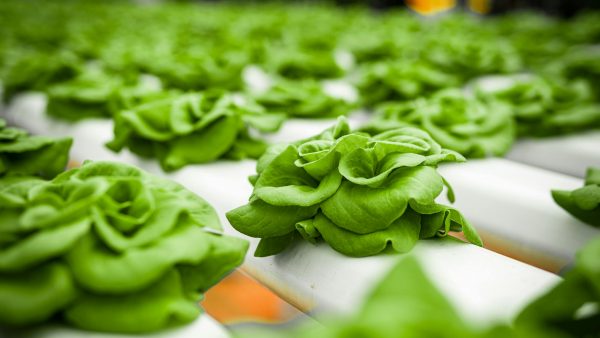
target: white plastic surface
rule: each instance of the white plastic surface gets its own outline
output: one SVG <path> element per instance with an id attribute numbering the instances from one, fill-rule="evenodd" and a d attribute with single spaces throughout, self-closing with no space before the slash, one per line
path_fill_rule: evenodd
<path id="1" fill-rule="evenodd" d="M 528 164 L 577 177 L 584 177 L 588 167 L 600 167 L 600 131 L 591 131 L 586 133 L 541 139 L 527 139 L 519 140 L 507 155 L 508 159 Z"/>
<path id="2" fill-rule="evenodd" d="M 410 254 L 417 258 L 434 284 L 445 294 L 461 314 L 476 323 L 510 321 L 522 307 L 557 283 L 559 279 L 557 276 L 492 252 L 451 238 L 420 242 Z M 310 310 L 317 316 L 323 313 L 352 313 L 379 279 L 385 276 L 398 259 L 402 259 L 408 255 L 385 255 L 363 258 L 350 258 L 337 253 L 323 243 L 315 246 L 306 242 L 301 242 L 277 256 L 257 259 L 249 257 L 245 267 L 247 271 L 299 307 Z"/>
<path id="3" fill-rule="evenodd" d="M 420 243 L 412 253 L 419 259 L 434 282 L 451 300 L 462 313 L 475 321 L 508 320 L 525 304 L 560 280 L 557 276 L 476 246 L 450 241 L 425 241 Z M 251 255 L 259 240 L 251 239 L 251 248 L 244 266 L 246 271 L 287 300 L 303 309 L 315 313 L 352 311 L 379 278 L 383 277 L 395 260 L 406 256 L 400 255 L 386 255 L 357 259 L 343 256 L 323 244 L 316 246 L 306 243 L 299 243 L 280 255 L 266 258 L 256 258 Z M 52 120 L 43 115 L 43 98 L 28 97 L 17 101 L 8 114 L 9 121 L 37 133 L 51 135 L 70 135 L 76 137 L 71 157 L 76 160 L 92 159 L 119 160 L 134 164 L 157 174 L 162 173 L 155 161 L 142 161 L 126 152 L 118 156 L 105 149 L 102 144 L 110 139 L 112 134 L 110 121 L 93 120 L 72 124 Z M 225 212 L 246 203 L 252 188 L 245 178 L 254 172 L 254 161 L 222 162 L 205 165 L 192 165 L 171 174 L 161 174 L 183 184 L 191 190 L 207 199 L 218 211 L 227 233 L 243 237 L 229 226 L 224 216 Z M 284 131 L 282 138 L 299 138 L 309 136 L 305 127 L 291 122 L 289 131 Z M 491 190 L 477 197 L 482 199 L 495 192 Z M 467 175 L 469 170 L 465 167 L 460 169 Z M 501 205 L 497 206 L 503 210 L 510 210 Z"/>
<path id="4" fill-rule="evenodd" d="M 25 331 L 19 331 L 9 332 L 0 330 L 0 337 L 5 338 L 195 338 L 199 337 L 206 338 L 230 338 L 229 333 L 217 322 L 212 318 L 204 313 L 199 318 L 188 325 L 153 333 L 133 335 L 96 332 L 80 330 L 63 326 L 53 325 L 44 326 L 39 328 Z"/>
<path id="5" fill-rule="evenodd" d="M 583 185 L 583 180 L 502 159 L 486 159 L 484 160 L 471 160 L 463 164 L 442 165 L 439 170 L 455 190 L 456 198 L 455 207 L 463 213 L 468 220 L 476 226 L 484 239 L 494 243 L 494 247 L 503 246 L 502 251 L 511 253 L 516 257 L 552 270 L 558 271 L 572 261 L 577 250 L 584 246 L 590 239 L 600 235 L 600 230 L 587 225 L 576 219 L 557 205 L 552 198 L 551 189 L 572 190 Z"/>

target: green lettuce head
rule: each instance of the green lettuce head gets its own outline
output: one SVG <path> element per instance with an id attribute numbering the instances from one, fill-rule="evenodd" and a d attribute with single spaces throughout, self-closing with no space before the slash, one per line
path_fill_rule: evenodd
<path id="1" fill-rule="evenodd" d="M 247 242 L 236 238 L 223 236 L 217 214 L 208 203 L 176 183 L 150 175 L 132 166 L 108 162 L 87 162 L 80 168 L 67 171 L 50 181 L 25 178 L 10 178 L 0 180 L 0 278 L 0 324 L 11 326 L 22 326 L 44 322 L 52 317 L 63 318 L 67 323 L 83 329 L 117 332 L 140 332 L 156 330 L 194 320 L 200 313 L 197 303 L 203 292 L 220 280 L 224 275 L 241 263 L 247 249 Z"/>
<path id="2" fill-rule="evenodd" d="M 531 137 L 542 137 L 570 133 L 597 128 L 600 128 L 600 105 L 594 101 L 594 96 L 590 84 L 584 79 L 569 81 L 559 78 L 532 77 L 527 79 L 518 80 L 512 85 L 503 89 L 485 93 L 480 89 L 480 95 L 485 96 L 491 95 L 512 105 L 513 111 L 517 124 L 518 136 Z"/>
<path id="3" fill-rule="evenodd" d="M 288 81 L 283 80 L 279 81 L 272 87 L 265 92 L 254 96 L 254 100 L 259 104 L 265 107 L 267 111 L 273 112 L 274 111 L 284 113 L 289 116 L 312 118 L 318 118 L 333 117 L 346 114 L 350 111 L 352 107 L 349 103 L 342 99 L 333 97 L 326 93 L 322 85 L 317 81 L 308 78 L 308 80 Z"/>
<path id="4" fill-rule="evenodd" d="M 582 221 L 596 227 L 600 227 L 600 168 L 589 168 L 587 174 L 584 187 L 571 191 L 553 190 L 552 195 L 555 202 L 572 215 Z"/>
<path id="5" fill-rule="evenodd" d="M 499 36 L 491 36 L 484 33 L 480 35 L 474 35 L 469 32 L 457 32 L 453 34 L 431 34 L 424 44 L 421 57 L 441 72 L 456 75 L 464 82 L 475 77 L 490 74 L 508 74 L 517 72 L 523 69 L 523 63 L 520 55 L 510 42 Z"/>
<path id="6" fill-rule="evenodd" d="M 395 61 L 386 61 L 384 62 L 377 62 L 363 66 L 355 83 L 360 93 L 362 101 L 366 106 L 374 106 L 383 102 L 390 101 L 403 101 L 415 99 L 444 88 L 454 87 L 461 84 L 459 78 L 453 75 L 443 72 L 427 63 L 421 62 Z"/>
<path id="7" fill-rule="evenodd" d="M 405 125 L 413 125 L 422 128 L 444 147 L 458 152 L 467 157 L 472 158 L 490 156 L 502 156 L 510 149 L 515 139 L 516 129 L 511 110 L 509 105 L 490 98 L 484 99 L 471 98 L 466 96 L 459 89 L 448 89 L 437 93 L 428 99 L 420 99 L 409 102 L 392 102 L 380 105 L 378 109 L 378 115 L 364 130 L 371 132 L 376 132 Z"/>
<path id="8" fill-rule="evenodd" d="M 28 175 L 39 176 L 45 178 L 52 178 L 64 170 L 68 162 L 69 156 L 69 152 L 72 142 L 72 138 L 55 138 L 40 136 L 29 136 L 25 130 L 7 127 L 5 120 L 0 119 L 0 177 L 7 175 Z"/>
<path id="9" fill-rule="evenodd" d="M 167 88 L 186 90 L 204 90 L 212 88 L 217 88 L 225 90 L 236 90 L 242 88 L 242 70 L 248 64 L 250 56 L 242 53 L 236 53 L 238 49 L 221 50 L 215 51 L 207 50 L 198 44 L 193 45 L 199 48 L 195 50 L 191 47 L 184 51 L 179 51 L 180 47 L 171 47 L 179 49 L 171 53 L 160 53 L 154 58 L 148 58 L 140 66 L 151 74 L 160 78 Z M 142 53 L 147 51 L 142 46 Z"/>
<path id="10" fill-rule="evenodd" d="M 46 114 L 56 117 L 69 120 L 78 120 L 86 118 L 103 117 L 111 117 L 111 112 L 109 108 L 109 103 L 113 96 L 123 87 L 128 85 L 125 79 L 121 78 L 115 74 L 110 74 L 97 70 L 89 70 L 70 80 L 50 86 L 46 91 L 48 98 L 48 102 L 46 110 Z"/>
<path id="11" fill-rule="evenodd" d="M 461 162 L 465 159 L 456 152 L 444 149 L 425 132 L 413 127 L 398 128 L 371 137 L 363 133 L 351 131 L 345 119 L 340 117 L 337 125 L 312 138 L 287 145 L 274 145 L 257 162 L 257 175 L 250 178 L 255 188 L 249 203 L 227 213 L 227 217 L 235 229 L 247 235 L 262 239 L 254 255 L 263 256 L 275 254 L 283 250 L 298 236 L 312 242 L 322 239 L 337 251 L 350 256 L 365 256 L 377 254 L 388 248 L 398 252 L 408 252 L 420 239 L 444 236 L 451 231 L 463 231 L 470 242 L 481 245 L 481 241 L 475 231 L 456 209 L 435 203 L 435 198 L 440 195 L 446 183 L 436 170 L 437 164 L 443 162 Z M 449 187 L 449 197 L 454 198 Z"/>
<path id="12" fill-rule="evenodd" d="M 570 48 L 565 52 L 549 61 L 541 67 L 541 72 L 545 74 L 550 74 L 554 76 L 564 77 L 571 80 L 582 79 L 587 80 L 595 93 L 596 97 L 600 97 L 600 51 L 595 44 L 575 46 Z M 593 32 L 593 30 L 587 30 L 587 33 Z M 572 21 L 575 22 L 580 19 Z"/>
<path id="13" fill-rule="evenodd" d="M 8 101 L 13 97 L 20 92 L 35 90 L 37 91 L 42 90 L 53 84 L 71 79 L 79 73 L 81 66 L 81 59 L 70 51 L 50 51 L 22 49 L 17 49 L 7 63 L 0 67 L 0 79 L 2 80 L 3 92 L 3 100 Z"/>
<path id="14" fill-rule="evenodd" d="M 73 79 L 50 86 L 46 90 L 48 101 L 46 114 L 63 119 L 75 121 L 87 118 L 111 117 L 122 110 L 129 109 L 141 104 L 177 95 L 177 91 L 165 91 L 160 89 L 160 83 L 145 79 L 136 73 L 123 76 L 109 71 L 98 69 L 89 69 Z"/>
<path id="15" fill-rule="evenodd" d="M 311 49 L 299 48 L 292 46 L 282 47 L 284 46 L 272 46 L 267 49 L 264 64 L 264 68 L 271 73 L 277 74 L 285 78 L 292 79 L 305 79 L 312 78 L 316 79 L 331 78 L 336 78 L 343 75 L 344 71 L 336 61 L 333 50 Z"/>
<path id="16" fill-rule="evenodd" d="M 151 101 L 120 112 L 115 116 L 114 139 L 106 145 L 116 152 L 126 147 L 140 156 L 158 158 L 164 170 L 169 171 L 178 169 L 188 164 L 211 162 L 221 158 L 231 158 L 236 159 L 248 157 L 256 158 L 262 154 L 266 148 L 266 143 L 250 136 L 248 128 L 253 127 L 260 131 L 271 132 L 277 130 L 285 118 L 284 114 L 267 114 L 262 107 L 250 104 L 239 104 L 232 95 L 220 91 L 193 93 L 170 96 Z"/>

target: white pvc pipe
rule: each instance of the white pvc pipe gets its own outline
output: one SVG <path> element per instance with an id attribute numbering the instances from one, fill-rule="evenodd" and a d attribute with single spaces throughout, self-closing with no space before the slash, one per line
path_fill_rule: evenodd
<path id="1" fill-rule="evenodd" d="M 577 177 L 584 177 L 587 168 L 592 166 L 600 168 L 600 131 L 590 131 L 581 134 L 547 138 L 541 139 L 524 139 L 518 141 L 507 155 L 508 159 L 532 165 L 554 171 Z"/>
<path id="2" fill-rule="evenodd" d="M 600 230 L 583 223 L 572 216 L 555 203 L 551 196 L 551 189 L 573 190 L 584 183 L 579 179 L 502 159 L 486 159 L 484 160 L 472 160 L 463 164 L 441 165 L 440 172 L 453 187 L 456 194 L 455 207 L 459 210 L 475 225 L 489 245 L 511 254 L 516 258 L 556 272 L 572 262 L 576 252 L 591 239 L 600 234 Z"/>

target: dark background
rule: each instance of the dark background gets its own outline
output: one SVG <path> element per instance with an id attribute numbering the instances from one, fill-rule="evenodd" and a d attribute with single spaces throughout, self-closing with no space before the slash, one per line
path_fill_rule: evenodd
<path id="1" fill-rule="evenodd" d="M 544 12 L 550 15 L 564 17 L 570 17 L 582 11 L 595 9 L 600 11 L 600 0 L 492 0 L 492 9 L 491 14 L 501 14 L 509 11 L 522 10 L 535 10 Z M 291 2 L 334 3 L 341 6 L 350 5 L 366 5 L 377 10 L 384 10 L 390 8 L 404 7 L 404 1 L 400 0 L 328 0 L 322 1 L 312 0 L 288 0 L 283 2 Z M 186 2 L 201 1 L 203 0 L 172 0 L 173 1 Z M 456 1 L 466 7 L 467 0 Z M 234 1 L 235 2 L 245 2 L 243 3 L 254 2 L 258 3 L 262 1 L 240 1 Z M 223 0 L 204 0 L 212 2 L 220 2 Z"/>
<path id="2" fill-rule="evenodd" d="M 492 14 L 498 14 L 515 10 L 539 10 L 551 15 L 566 17 L 572 16 L 581 11 L 588 9 L 600 9 L 600 1 L 596 0 L 492 0 Z M 369 1 L 351 0 L 336 0 L 335 2 L 342 5 L 347 4 L 363 4 L 368 3 L 372 8 L 383 9 L 404 6 L 404 2 L 400 0 L 373 0 Z M 466 3 L 466 1 L 457 1 L 460 3 Z"/>

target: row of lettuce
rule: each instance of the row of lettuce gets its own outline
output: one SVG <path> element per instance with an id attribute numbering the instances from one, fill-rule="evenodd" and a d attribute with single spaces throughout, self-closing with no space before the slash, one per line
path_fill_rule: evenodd
<path id="1" fill-rule="evenodd" d="M 560 21 L 536 14 L 520 13 L 482 21 L 472 16 L 456 14 L 437 21 L 424 20 L 405 11 L 374 14 L 361 7 L 344 9 L 322 6 L 267 4 L 246 6 L 238 4 L 213 5 L 181 4 L 160 4 L 152 6 L 138 6 L 125 2 L 102 3 L 67 1 L 56 2 L 3 0 L 1 15 L 4 28 L 0 35 L 0 57 L 10 94 L 19 90 L 40 87 L 77 73 L 77 67 L 90 60 L 98 61 L 103 67 L 126 76 L 147 73 L 160 77 L 167 86 L 187 90 L 200 90 L 210 88 L 241 89 L 244 85 L 240 75 L 245 65 L 256 64 L 273 74 L 290 79 L 317 79 L 342 77 L 358 71 L 391 66 L 406 70 L 406 77 L 416 81 L 443 78 L 448 85 L 464 82 L 475 77 L 492 73 L 511 73 L 528 70 L 559 74 L 569 78 L 584 77 L 598 81 L 598 50 L 590 47 L 600 40 L 599 13 L 588 13 L 567 21 Z M 44 11 L 30 10 L 43 5 Z"/>
<path id="2" fill-rule="evenodd" d="M 141 155 L 158 158 L 166 170 L 173 170 L 190 163 L 205 163 L 221 158 L 257 158 L 265 150 L 265 143 L 260 135 L 250 136 L 252 130 L 262 133 L 277 132 L 288 116 L 305 117 L 332 117 L 347 114 L 360 107 L 358 103 L 330 95 L 322 84 L 313 80 L 277 82 L 265 91 L 242 94 L 215 89 L 198 92 L 184 92 L 176 90 L 164 90 L 151 81 L 140 81 L 126 85 L 97 70 L 91 70 L 76 79 L 52 86 L 48 90 L 47 114 L 69 120 L 85 117 L 112 117 L 115 122 L 115 140 L 108 145 L 116 151 L 126 147 Z M 500 88 L 489 88 L 482 79 L 467 89 L 452 88 L 442 89 L 429 96 L 411 95 L 412 99 L 398 97 L 398 92 L 405 89 L 395 87 L 398 83 L 382 86 L 379 79 L 371 79 L 367 85 L 370 95 L 381 97 L 370 120 L 365 127 L 365 131 L 378 132 L 406 125 L 422 128 L 432 135 L 437 142 L 468 157 L 502 156 L 510 150 L 517 137 L 541 137 L 565 134 L 600 128 L 600 107 L 590 85 L 584 80 L 567 81 L 531 75 L 525 75 L 503 80 L 509 83 Z M 177 150 L 181 144 L 191 141 L 202 147 L 214 150 L 196 158 L 185 149 Z M 191 156 L 169 164 L 166 159 L 172 151 Z M 203 141 L 211 139 L 221 146 L 217 147 Z M 401 76 L 393 75 L 394 82 L 403 81 Z M 141 142 L 153 146 L 140 146 Z"/>
<path id="3" fill-rule="evenodd" d="M 0 325 L 20 327 L 50 321 L 62 321 L 83 329 L 114 332 L 143 332 L 157 330 L 190 322 L 200 314 L 197 303 L 202 293 L 243 261 L 248 245 L 244 240 L 223 235 L 217 214 L 207 202 L 178 184 L 149 174 L 129 165 L 109 162 L 87 162 L 82 167 L 65 171 L 71 140 L 31 136 L 21 129 L 7 127 L 2 120 L 0 131 L 0 158 L 3 170 L 0 174 L 0 258 Z M 374 135 L 351 130 L 343 117 L 336 125 L 313 137 L 290 144 L 271 146 L 257 162 L 257 174 L 249 179 L 254 187 L 249 203 L 226 213 L 235 230 L 261 239 L 254 255 L 267 256 L 280 253 L 296 241 L 323 242 L 342 254 L 355 257 L 409 252 L 419 240 L 444 237 L 451 232 L 461 232 L 470 243 L 483 245 L 476 231 L 455 208 L 435 203 L 445 185 L 450 202 L 454 200 L 453 190 L 436 169 L 441 162 L 461 162 L 465 160 L 459 153 L 443 148 L 421 129 L 404 126 Z M 404 263 L 391 274 L 402 276 L 402 283 L 388 282 L 394 295 L 385 306 L 388 317 L 376 310 L 373 315 L 362 315 L 351 325 L 332 325 L 320 334 L 326 337 L 363 328 L 370 336 L 377 333 L 406 332 L 406 337 L 433 329 L 455 337 L 458 331 L 476 337 L 483 334 L 462 321 L 437 293 L 411 263 Z M 597 240 L 580 254 L 577 266 L 561 284 L 531 305 L 519 318 L 528 332 L 566 332 L 566 337 L 578 337 L 580 332 L 593 332 L 598 309 L 580 311 L 582 305 L 598 304 L 598 244 Z M 600 208 L 598 170 L 590 170 L 585 187 L 571 192 L 555 191 L 557 202 L 577 217 L 596 225 Z M 405 318 L 403 314 L 415 305 L 445 312 L 443 316 L 423 310 Z M 514 333 L 510 327 L 500 327 L 488 334 L 504 336 Z M 439 321 L 445 325 L 426 325 Z"/>
<path id="4" fill-rule="evenodd" d="M 372 13 L 360 8 L 344 9 L 316 6 L 261 5 L 257 7 L 234 5 L 163 4 L 151 6 L 138 6 L 126 3 L 56 2 L 43 4 L 44 11 L 31 10 L 39 3 L 9 0 L 1 3 L 0 19 L 7 24 L 0 34 L 0 75 L 6 100 L 25 90 L 44 91 L 48 97 L 47 114 L 72 121 L 90 117 L 107 117 L 115 120 L 114 140 L 107 145 L 116 152 L 126 147 L 141 156 L 157 158 L 165 170 L 175 170 L 187 164 L 210 162 L 219 159 L 258 158 L 267 147 L 262 134 L 276 132 L 288 117 L 318 118 L 345 115 L 363 107 L 375 112 L 363 131 L 375 133 L 405 125 L 423 128 L 438 143 L 467 157 L 501 156 L 508 152 L 517 137 L 544 137 L 600 128 L 600 66 L 599 62 L 600 18 L 597 13 L 584 14 L 569 21 L 560 21 L 534 14 L 518 14 L 484 19 L 456 14 L 426 22 L 407 12 Z M 326 88 L 331 79 L 343 81 L 358 91 L 358 97 L 340 97 Z M 490 88 L 481 77 L 490 74 L 505 74 L 512 80 L 500 88 Z M 258 67 L 267 74 L 259 86 L 248 77 L 248 67 Z"/>
<path id="5" fill-rule="evenodd" d="M 312 80 L 279 82 L 265 91 L 244 94 L 215 89 L 193 92 L 159 89 L 150 81 L 114 87 L 110 77 L 97 71 L 91 71 L 71 81 L 55 85 L 48 89 L 47 114 L 66 119 L 77 119 L 83 117 L 112 117 L 114 121 L 114 139 L 106 145 L 115 152 L 127 148 L 141 156 L 157 158 L 166 171 L 176 170 L 188 164 L 211 162 L 220 159 L 258 158 L 267 147 L 264 134 L 277 132 L 288 116 L 313 117 L 332 117 L 347 114 L 360 105 L 328 94 L 322 84 Z M 483 80 L 466 89 L 452 88 L 442 89 L 427 97 L 419 96 L 413 99 L 385 101 L 375 106 L 373 115 L 361 130 L 373 134 L 403 126 L 413 126 L 427 131 L 438 143 L 469 158 L 506 155 L 518 137 L 541 137 L 573 133 L 600 128 L 600 106 L 586 80 L 564 81 L 531 75 L 525 75 L 511 79 L 504 79 L 508 84 L 499 88 L 489 88 Z M 379 86 L 376 80 L 369 91 L 372 95 L 392 95 L 386 86 Z"/>

